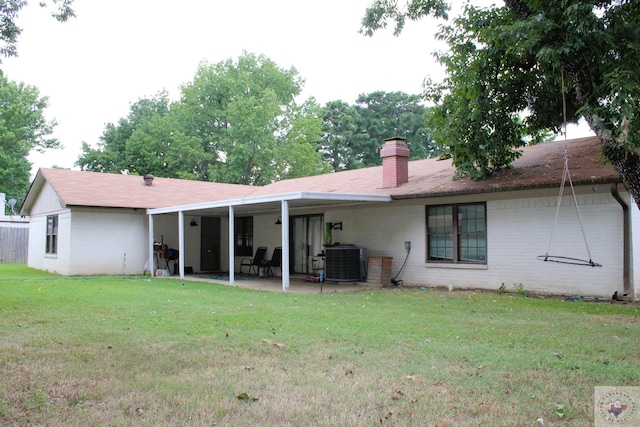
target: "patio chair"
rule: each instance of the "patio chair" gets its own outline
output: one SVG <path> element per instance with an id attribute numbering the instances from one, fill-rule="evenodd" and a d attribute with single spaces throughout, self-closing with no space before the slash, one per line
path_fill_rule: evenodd
<path id="1" fill-rule="evenodd" d="M 268 270 L 268 274 L 272 276 L 275 275 L 273 268 L 277 268 L 281 269 L 282 247 L 276 247 L 273 252 L 273 254 L 271 258 L 271 260 L 266 261 L 267 268 Z"/>
<path id="2" fill-rule="evenodd" d="M 249 269 L 248 274 L 251 274 L 252 270 L 257 276 L 259 273 L 259 268 L 265 268 L 265 256 L 267 252 L 267 247 L 262 246 L 257 248 L 255 255 L 253 259 L 249 258 L 242 258 L 240 266 L 240 273 L 243 273 L 243 267 L 248 267 Z"/>

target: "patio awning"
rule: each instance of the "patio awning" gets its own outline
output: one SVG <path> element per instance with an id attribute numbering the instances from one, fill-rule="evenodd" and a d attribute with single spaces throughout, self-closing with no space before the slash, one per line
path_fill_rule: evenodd
<path id="1" fill-rule="evenodd" d="M 211 202 L 161 208 L 147 209 L 147 213 L 149 217 L 149 239 L 150 263 L 153 258 L 153 216 L 157 215 L 178 213 L 179 245 L 179 261 L 180 277 L 184 277 L 184 214 L 207 216 L 219 216 L 228 215 L 230 219 L 229 224 L 229 236 L 234 235 L 234 223 L 233 219 L 236 214 L 245 215 L 262 212 L 278 211 L 282 221 L 282 237 L 281 241 L 282 253 L 282 288 L 284 292 L 288 289 L 290 280 L 289 273 L 289 212 L 290 208 L 304 207 L 305 208 L 327 206 L 363 204 L 364 203 L 387 203 L 393 201 L 390 195 L 357 194 L 326 192 L 291 192 L 285 193 L 250 197 Z M 234 244 L 233 239 L 229 239 L 229 269 L 230 283 L 234 283 Z"/>
<path id="2" fill-rule="evenodd" d="M 287 201 L 291 208 L 300 207 L 306 207 L 368 203 L 385 202 L 391 202 L 392 198 L 387 195 L 354 194 L 346 193 L 301 192 L 286 193 L 226 200 L 207 203 L 201 203 L 163 208 L 147 209 L 147 214 L 154 215 L 180 212 L 201 215 L 216 215 L 227 214 L 230 207 L 237 213 L 241 214 L 273 211 L 280 210 L 282 201 Z"/>

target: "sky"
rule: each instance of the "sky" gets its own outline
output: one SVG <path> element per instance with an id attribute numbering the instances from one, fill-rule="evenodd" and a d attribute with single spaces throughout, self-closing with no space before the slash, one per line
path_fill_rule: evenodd
<path id="1" fill-rule="evenodd" d="M 4 58 L 0 66 L 9 79 L 37 87 L 41 95 L 50 98 L 45 117 L 58 121 L 53 136 L 60 140 L 65 149 L 30 155 L 34 173 L 38 168 L 55 166 L 77 169 L 74 164 L 81 152 L 82 141 L 96 147 L 107 123 L 113 123 L 128 115 L 130 104 L 166 89 L 172 99 L 178 99 L 180 86 L 193 80 L 199 64 L 205 62 L 212 64 L 241 56 L 244 51 L 268 57 L 282 68 L 295 67 L 305 82 L 300 100 L 313 96 L 321 104 L 334 100 L 354 103 L 359 94 L 381 91 L 421 94 L 424 78 L 440 79 L 445 75 L 430 53 L 447 47 L 436 42 L 433 36 L 440 21 L 428 20 L 408 23 L 401 35 L 394 37 L 390 28 L 367 37 L 359 33 L 361 19 L 366 8 L 374 0 L 328 0 L 320 1 L 280 0 L 90 0 L 75 0 L 74 7 L 77 17 L 66 23 L 59 23 L 50 16 L 51 10 L 39 8 L 37 1 L 33 0 L 20 13 L 18 25 L 24 30 L 18 40 L 18 58 Z M 478 0 L 479 4 L 494 4 L 492 0 Z"/>
<path id="2" fill-rule="evenodd" d="M 21 13 L 18 22 L 23 31 L 18 41 L 18 57 L 4 59 L 1 67 L 9 79 L 35 86 L 50 100 L 45 116 L 58 122 L 54 134 L 64 145 L 64 150 L 48 150 L 44 155 L 34 154 L 29 157 L 35 168 L 57 166 L 72 168 L 80 153 L 82 141 L 96 147 L 106 124 L 127 116 L 131 103 L 166 89 L 173 100 L 178 98 L 180 85 L 193 81 L 198 65 L 204 61 L 213 64 L 232 58 L 237 59 L 245 51 L 266 56 L 283 68 L 295 67 L 305 81 L 301 100 L 313 96 L 320 104 L 339 99 L 353 104 L 359 94 L 381 90 L 421 94 L 423 78 L 442 72 L 430 54 L 435 47 L 433 36 L 438 21 L 411 23 L 399 37 L 394 37 L 390 28 L 370 38 L 358 33 L 361 19 L 372 0 L 330 0 L 308 2 L 296 0 L 180 0 L 75 0 L 76 18 L 62 25 L 49 16 L 51 10 L 40 8 L 34 0 Z"/>

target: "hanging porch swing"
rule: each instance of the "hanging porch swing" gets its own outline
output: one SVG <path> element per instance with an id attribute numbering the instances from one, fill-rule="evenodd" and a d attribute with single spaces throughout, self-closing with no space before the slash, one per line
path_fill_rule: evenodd
<path id="1" fill-rule="evenodd" d="M 557 202 L 555 218 L 550 237 L 547 252 L 543 255 L 537 256 L 537 259 L 548 262 L 596 267 L 602 267 L 602 265 L 593 261 L 587 239 L 574 188 L 572 182 L 568 165 L 568 157 L 566 144 L 565 142 L 564 159 L 564 168 Z M 561 206 L 564 187 L 567 180 L 568 180 L 571 190 L 575 207 L 587 253 L 589 260 L 577 258 L 550 254 L 553 238 L 554 231 L 558 221 L 559 212 Z"/>
<path id="2" fill-rule="evenodd" d="M 598 267 L 602 267 L 602 265 L 593 261 L 588 243 L 574 188 L 572 182 L 568 162 L 567 132 L 566 125 L 567 121 L 566 116 L 566 101 L 564 93 L 564 74 L 562 74 L 563 109 L 564 121 L 564 136 L 565 140 L 564 155 L 564 166 L 556 208 L 555 220 L 552 228 L 547 251 L 544 255 L 537 256 L 537 259 L 542 261 L 584 266 Z M 561 206 L 564 188 L 567 180 L 571 189 L 573 199 L 583 238 L 588 256 L 588 260 L 584 259 L 565 256 L 554 255 L 550 255 L 554 231 L 558 221 L 559 212 Z"/>

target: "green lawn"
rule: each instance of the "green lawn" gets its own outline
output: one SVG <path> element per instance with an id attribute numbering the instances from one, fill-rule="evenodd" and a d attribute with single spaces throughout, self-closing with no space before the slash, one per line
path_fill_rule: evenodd
<path id="1" fill-rule="evenodd" d="M 200 282 L 138 277 L 61 277 L 31 270 L 22 265 L 0 265 L 0 426 L 160 426 L 308 426 L 539 426 L 542 417 L 545 426 L 581 426 L 593 424 L 593 388 L 602 385 L 640 385 L 640 306 L 595 302 L 574 302 L 510 294 L 394 289 L 366 292 L 299 295 L 265 292 Z"/>

